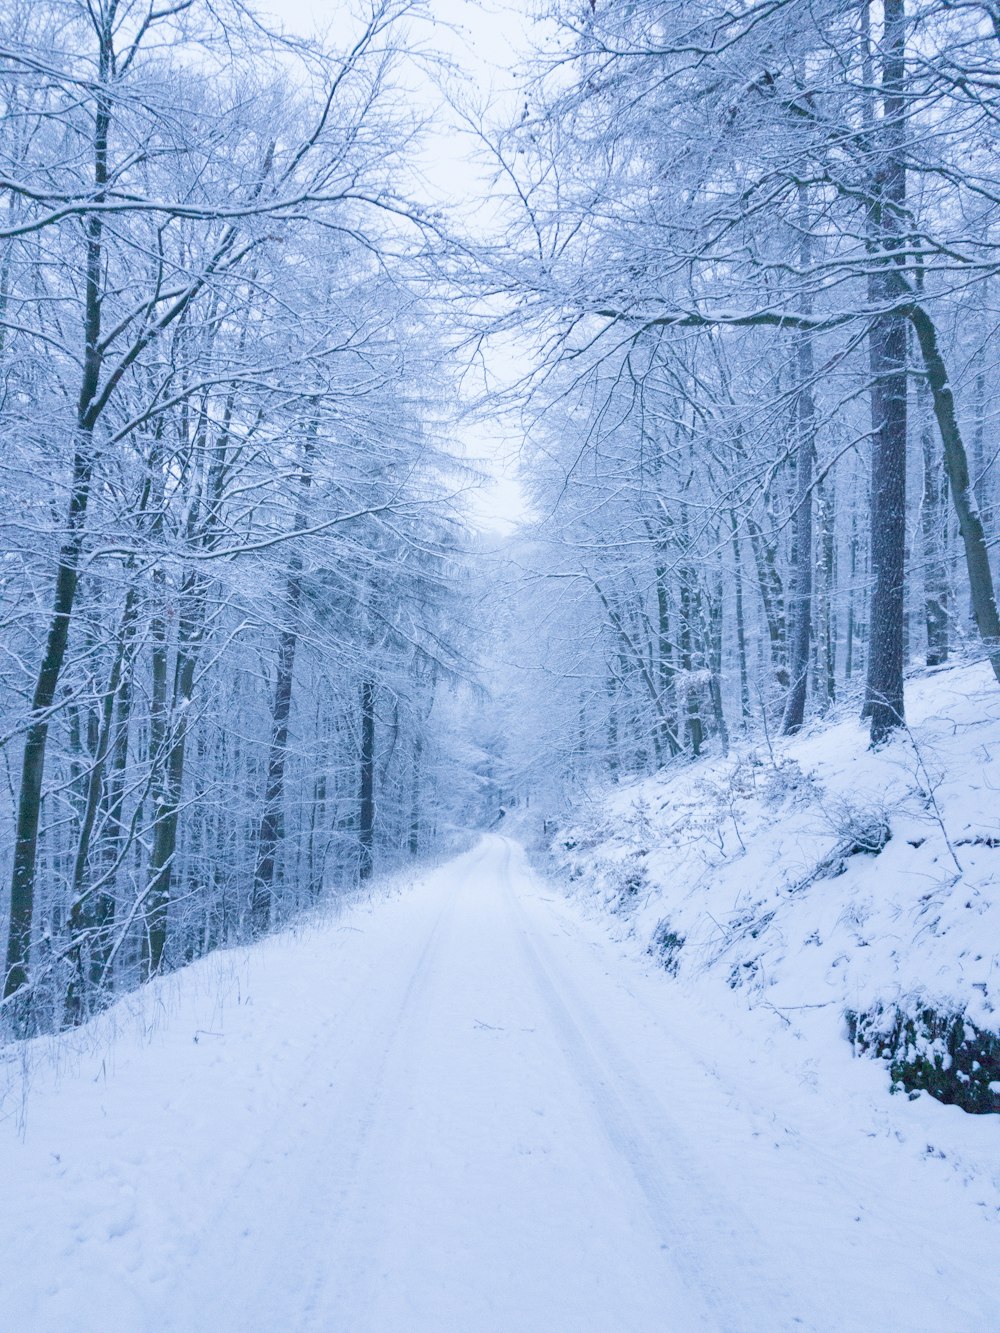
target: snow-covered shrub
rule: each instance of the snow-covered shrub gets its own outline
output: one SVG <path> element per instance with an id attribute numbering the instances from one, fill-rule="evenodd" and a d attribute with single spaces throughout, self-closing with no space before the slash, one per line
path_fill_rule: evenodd
<path id="1" fill-rule="evenodd" d="M 648 888 L 647 869 L 645 863 L 645 852 L 640 851 L 629 856 L 619 863 L 609 868 L 607 872 L 608 886 L 616 900 L 613 905 L 614 909 L 620 911 L 628 911 L 641 893 Z"/>
<path id="2" fill-rule="evenodd" d="M 679 956 L 685 942 L 685 937 L 674 930 L 669 920 L 665 918 L 658 924 L 648 947 L 648 953 L 657 959 L 670 976 L 677 977 L 680 963 Z"/>
<path id="3" fill-rule="evenodd" d="M 849 858 L 860 855 L 877 856 L 885 849 L 892 837 L 891 823 L 887 809 L 881 801 L 843 797 L 824 808 L 825 819 L 837 839 L 831 851 L 818 862 L 815 868 L 797 887 L 804 887 L 816 880 L 834 878 L 846 872 Z"/>
<path id="4" fill-rule="evenodd" d="M 845 857 L 861 854 L 876 855 L 886 847 L 892 836 L 889 814 L 881 801 L 869 802 L 843 798 L 830 807 L 829 816 L 831 824 L 838 838 L 838 854 Z"/>
<path id="5" fill-rule="evenodd" d="M 799 762 L 792 758 L 786 757 L 777 762 L 765 767 L 756 788 L 759 796 L 765 806 L 774 809 L 787 803 L 798 804 L 813 802 L 821 795 L 822 790 L 814 776 L 803 770 Z"/>

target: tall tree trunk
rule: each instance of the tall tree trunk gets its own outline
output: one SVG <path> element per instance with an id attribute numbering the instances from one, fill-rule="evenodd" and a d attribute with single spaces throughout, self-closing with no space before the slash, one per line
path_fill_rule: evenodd
<path id="1" fill-rule="evenodd" d="M 734 604 L 738 659 L 740 694 L 741 724 L 744 728 L 748 725 L 750 714 L 750 700 L 746 643 L 746 634 L 743 599 L 742 565 L 740 549 L 740 539 L 734 510 L 730 510 L 730 524 L 732 536 L 732 549 L 734 561 Z"/>
<path id="2" fill-rule="evenodd" d="M 872 414 L 871 558 L 873 583 L 870 616 L 871 623 L 865 711 L 871 719 L 871 743 L 878 744 L 904 721 L 903 648 L 905 599 L 904 582 L 907 413 L 907 340 L 905 316 L 893 310 L 875 315 L 869 335 Z M 874 187 L 871 214 L 873 263 L 869 284 L 870 303 L 876 308 L 891 305 L 895 294 L 895 267 L 899 259 L 906 194 L 906 171 L 903 153 L 904 138 L 905 20 L 904 0 L 884 0 L 881 69 L 883 115 L 878 137 L 880 163 Z"/>
<path id="3" fill-rule="evenodd" d="M 824 708 L 836 700 L 836 666 L 838 631 L 836 608 L 837 578 L 836 543 L 836 496 L 834 474 L 829 472 L 817 490 L 817 507 L 820 519 L 820 584 L 821 612 L 820 619 L 821 659 L 819 676 L 824 682 Z"/>
<path id="4" fill-rule="evenodd" d="M 849 574 L 848 611 L 845 644 L 845 679 L 850 680 L 854 672 L 855 658 L 855 639 L 861 637 L 857 616 L 859 556 L 863 554 L 859 531 L 857 493 L 857 483 L 853 488 L 849 545 Z"/>
<path id="5" fill-rule="evenodd" d="M 76 431 L 68 513 L 59 555 L 51 616 L 45 646 L 32 697 L 31 720 L 26 736 L 22 760 L 11 884 L 11 905 L 3 993 L 6 999 L 27 985 L 41 802 L 50 715 L 65 659 L 85 537 L 87 512 L 91 491 L 94 451 L 94 430 L 99 411 L 98 388 L 102 362 L 101 337 L 103 258 L 103 215 L 97 211 L 86 220 L 86 247 L 83 369 L 76 411 Z M 110 102 L 103 91 L 98 94 L 93 145 L 95 202 L 102 201 L 108 178 L 108 143 L 111 115 Z M 98 75 L 102 88 L 112 76 L 110 17 L 101 34 Z M 15 1020 L 24 1031 L 31 1025 L 25 1013 Z"/>
<path id="6" fill-rule="evenodd" d="M 123 817 L 126 773 L 128 764 L 129 738 L 133 691 L 134 665 L 131 656 L 127 662 L 118 694 L 110 772 L 107 785 L 104 833 L 101 842 L 105 874 L 117 861 L 120 854 L 121 844 L 126 832 Z"/>
<path id="7" fill-rule="evenodd" d="M 1000 624 L 986 538 L 970 480 L 966 452 L 956 416 L 953 396 L 944 362 L 938 348 L 936 328 L 923 306 L 914 305 L 909 312 L 919 341 L 943 446 L 950 491 L 964 547 L 974 616 L 995 675 L 1000 682 Z"/>
<path id="8" fill-rule="evenodd" d="M 661 543 L 658 547 L 658 561 L 656 569 L 657 617 L 657 643 L 656 647 L 657 679 L 661 711 L 658 730 L 658 753 L 674 756 L 679 752 L 675 731 L 668 714 L 668 710 L 674 673 L 673 652 L 670 625 L 670 608 L 667 553 L 666 545 Z"/>
<path id="9" fill-rule="evenodd" d="M 796 504 L 793 528 L 792 630 L 789 647 L 789 671 L 790 681 L 782 725 L 783 734 L 790 735 L 800 730 L 804 720 L 808 678 L 812 620 L 813 568 L 813 511 L 812 498 L 815 456 L 815 406 L 813 392 L 814 361 L 812 335 L 803 331 L 798 337 L 796 360 L 798 388 L 796 404 L 797 449 L 796 454 Z M 804 268 L 811 262 L 811 254 L 807 239 L 803 239 L 801 257 Z M 804 227 L 808 226 L 808 214 L 800 201 L 800 210 Z M 802 302 L 806 314 L 810 313 L 810 302 Z"/>
<path id="10" fill-rule="evenodd" d="M 257 857 L 251 906 L 251 925 L 254 933 L 259 934 L 267 929 L 272 915 L 277 848 L 282 835 L 285 773 L 288 751 L 289 726 L 302 594 L 302 552 L 294 546 L 289 559 L 285 586 L 284 627 L 279 640 L 265 795 L 257 846 Z M 307 525 L 308 497 L 312 482 L 317 426 L 315 419 L 309 426 L 304 441 L 294 531 L 302 531 Z"/>
<path id="11" fill-rule="evenodd" d="M 693 568 L 685 564 L 681 580 L 680 632 L 679 640 L 681 668 L 683 675 L 683 713 L 692 756 L 696 757 L 700 754 L 704 738 L 704 728 L 701 716 L 699 690 L 694 682 L 696 621 L 700 618 L 700 599 Z"/>
<path id="12" fill-rule="evenodd" d="M 257 841 L 257 855 L 251 904 L 251 927 L 253 935 L 261 935 L 268 927 L 272 916 L 276 852 L 283 833 L 284 776 L 287 757 L 294 668 L 298 635 L 297 627 L 288 626 L 280 635 L 277 657 L 275 691 L 272 709 L 271 732 L 263 809 Z M 299 578 L 293 574 L 286 585 L 285 617 L 297 615 L 300 600 L 301 584 Z"/>
<path id="13" fill-rule="evenodd" d="M 327 796 L 327 781 L 326 774 L 321 772 L 315 777 L 310 812 L 309 867 L 309 901 L 316 902 L 320 899 L 323 883 L 323 870 L 325 863 L 325 855 L 321 858 L 318 853 L 319 832 L 324 828 Z"/>
<path id="14" fill-rule="evenodd" d="M 421 768 L 423 753 L 422 737 L 419 730 L 414 739 L 411 775 L 408 850 L 411 857 L 417 857 L 420 846 L 420 831 L 421 823 L 420 808 Z"/>
<path id="15" fill-rule="evenodd" d="M 154 789 L 155 818 L 145 900 L 147 940 L 146 975 L 151 978 L 162 969 L 166 945 L 171 885 L 177 847 L 179 812 L 184 780 L 185 757 L 195 673 L 204 627 L 203 581 L 198 574 L 189 574 L 181 591 L 172 705 L 168 718 L 165 703 L 160 704 L 161 719 L 157 727 L 160 753 L 152 754 L 158 775 Z M 154 655 L 161 654 L 161 672 L 165 666 L 166 636 L 154 648 Z"/>
<path id="16" fill-rule="evenodd" d="M 107 685 L 101 700 L 99 729 L 94 748 L 72 877 L 72 896 L 69 923 L 71 941 L 75 943 L 74 977 L 68 989 L 66 1011 L 68 1022 L 78 1021 L 86 1012 L 85 989 L 97 983 L 103 975 L 110 948 L 110 933 L 113 928 L 115 904 L 113 892 L 102 886 L 96 890 L 96 900 L 87 883 L 93 833 L 105 790 L 105 772 L 111 748 L 115 705 L 131 652 L 138 599 L 134 586 L 128 589 L 117 637 L 117 644 Z"/>
<path id="17" fill-rule="evenodd" d="M 948 517 L 946 496 L 947 482 L 943 462 L 937 452 L 930 421 L 931 405 L 926 386 L 918 388 L 923 469 L 923 487 L 921 515 L 924 579 L 924 616 L 926 632 L 926 663 L 930 668 L 947 663 L 949 652 L 949 626 L 948 583 L 945 556 L 945 543 Z"/>
<path id="18" fill-rule="evenodd" d="M 988 498 L 989 483 L 985 444 L 986 383 L 985 345 L 980 347 L 977 359 L 978 364 L 975 380 L 974 426 L 970 469 L 974 495 L 985 530 L 991 526 L 991 516 Z"/>
<path id="19" fill-rule="evenodd" d="M 872 455 L 871 541 L 872 586 L 866 712 L 870 719 L 872 744 L 879 743 L 904 721 L 903 675 L 906 433 L 905 329 L 895 317 L 880 317 L 872 333 L 873 413 L 876 417 Z"/>
<path id="20" fill-rule="evenodd" d="M 785 660 L 785 618 L 782 581 L 777 564 L 777 553 L 773 543 L 768 541 L 761 527 L 748 515 L 746 525 L 757 574 L 757 581 L 765 616 L 773 675 L 779 689 L 786 690 L 789 684 L 789 676 Z"/>
<path id="21" fill-rule="evenodd" d="M 609 776 L 612 782 L 617 781 L 620 767 L 619 752 L 618 697 L 619 687 L 614 672 L 609 663 L 609 668 L 606 689 L 608 704 L 607 729 L 608 733 L 608 762 Z"/>
<path id="22" fill-rule="evenodd" d="M 364 679 L 361 689 L 361 739 L 359 785 L 359 822 L 358 831 L 359 861 L 358 872 L 360 881 L 368 880 L 373 870 L 374 854 L 375 795 L 374 791 L 375 769 L 375 683 L 369 679 Z"/>
<path id="23" fill-rule="evenodd" d="M 722 694 L 722 668 L 723 586 L 722 578 L 720 574 L 715 577 L 711 595 L 708 600 L 708 619 L 704 628 L 706 636 L 705 652 L 709 671 L 709 691 L 713 714 L 723 756 L 727 756 L 729 751 L 729 731 L 725 716 Z"/>

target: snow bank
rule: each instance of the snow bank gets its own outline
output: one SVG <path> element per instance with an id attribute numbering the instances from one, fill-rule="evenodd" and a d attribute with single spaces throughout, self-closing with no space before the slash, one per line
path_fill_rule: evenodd
<path id="1" fill-rule="evenodd" d="M 286 1203 L 272 1175 L 300 1142 L 308 1145 L 310 1171 L 329 1134 L 330 1088 L 363 1009 L 371 1008 L 388 952 L 405 954 L 414 926 L 404 890 L 424 879 L 412 871 L 327 904 L 292 927 L 249 947 L 219 950 L 130 994 L 78 1029 L 0 1047 L 0 1164 L 8 1216 L 0 1261 L 0 1329 L 70 1333 L 236 1327 L 207 1313 L 193 1315 L 184 1304 L 185 1280 L 197 1263 L 215 1272 L 221 1301 L 248 1285 L 254 1257 L 236 1256 L 220 1222 L 228 1208 L 247 1208 L 246 1231 L 272 1216 L 290 1250 L 305 1220 L 286 1217 Z M 284 1180 L 294 1202 L 299 1181 Z"/>
<path id="2" fill-rule="evenodd" d="M 1000 692 L 986 666 L 965 665 L 922 676 L 907 687 L 908 729 L 875 754 L 856 716 L 818 723 L 796 737 L 735 744 L 730 756 L 677 765 L 655 777 L 621 786 L 578 808 L 551 842 L 550 853 L 575 895 L 611 914 L 618 933 L 650 952 L 680 984 L 706 1001 L 710 992 L 772 1014 L 773 1023 L 800 1033 L 809 1014 L 820 1020 L 813 1030 L 846 1038 L 890 1063 L 892 1087 L 925 1088 L 970 1110 L 1000 1110 L 999 1044 L 1000 846 Z"/>

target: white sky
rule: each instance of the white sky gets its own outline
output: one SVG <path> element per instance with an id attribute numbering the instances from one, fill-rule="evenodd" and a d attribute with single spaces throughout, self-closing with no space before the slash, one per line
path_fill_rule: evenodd
<path id="1" fill-rule="evenodd" d="M 432 23 L 409 21 L 423 48 L 441 54 L 456 65 L 465 86 L 465 94 L 477 103 L 512 109 L 516 90 L 516 64 L 529 42 L 528 0 L 500 0 L 496 3 L 480 3 L 475 0 L 428 0 Z M 485 166 L 476 162 L 473 143 L 428 77 L 423 84 L 428 110 L 434 112 L 434 125 L 420 169 L 427 181 L 429 201 L 457 207 L 489 197 L 489 179 Z M 469 457 L 488 471 L 489 481 L 469 499 L 473 517 L 485 530 L 508 533 L 525 514 L 525 499 L 513 473 L 521 443 L 512 424 L 498 421 L 495 427 L 458 427 L 454 435 Z M 304 35 L 328 30 L 335 39 L 337 16 L 343 12 L 344 0 L 261 0 L 260 9 L 278 18 L 286 29 Z M 519 372 L 512 355 L 493 348 L 487 372 L 503 382 Z"/>

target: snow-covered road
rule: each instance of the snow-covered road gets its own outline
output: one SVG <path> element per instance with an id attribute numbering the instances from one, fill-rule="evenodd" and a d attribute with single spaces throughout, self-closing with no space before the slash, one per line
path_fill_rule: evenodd
<path id="1" fill-rule="evenodd" d="M 53 1044 L 34 1072 L 23 1142 L 10 1114 L 0 1144 L 5 1220 L 0 1246 L 0 1327 L 25 1333 L 201 1333 L 403 1333 L 585 1333 L 814 1330 L 984 1330 L 998 1326 L 997 1229 L 947 1172 L 930 1169 L 891 1138 L 835 1124 L 837 1109 L 815 1095 L 798 1097 L 787 1072 L 722 1033 L 714 1054 L 663 976 L 645 972 L 605 940 L 529 870 L 517 844 L 491 836 L 408 891 L 226 961 L 211 959 L 162 985 L 160 998 Z M 110 1055 L 102 1053 L 110 1021 L 121 1026 Z"/>

